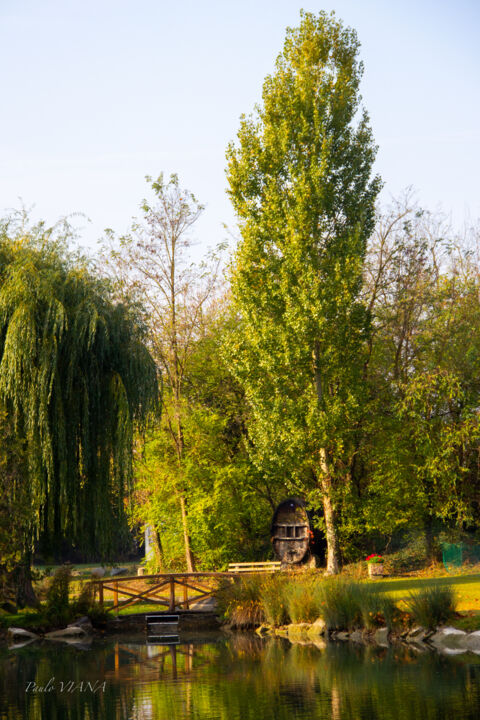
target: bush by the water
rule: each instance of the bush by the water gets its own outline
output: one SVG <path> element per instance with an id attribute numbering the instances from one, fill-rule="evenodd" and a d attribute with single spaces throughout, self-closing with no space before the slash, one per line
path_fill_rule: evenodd
<path id="1" fill-rule="evenodd" d="M 416 623 L 426 628 L 432 629 L 439 625 L 447 623 L 453 616 L 456 610 L 456 594 L 452 586 L 438 584 L 423 589 L 411 595 L 406 603 L 408 611 L 411 615 Z"/>

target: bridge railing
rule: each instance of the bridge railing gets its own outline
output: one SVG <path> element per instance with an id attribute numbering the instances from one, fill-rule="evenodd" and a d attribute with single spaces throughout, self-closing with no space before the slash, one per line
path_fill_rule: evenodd
<path id="1" fill-rule="evenodd" d="M 164 573 L 151 575 L 120 577 L 96 579 L 91 581 L 98 594 L 99 604 L 108 611 L 113 611 L 117 614 L 121 610 L 136 604 L 145 602 L 162 606 L 173 612 L 178 609 L 194 609 L 197 602 L 212 595 L 216 588 L 219 579 L 235 576 L 230 572 L 196 572 L 192 573 Z M 113 606 L 105 605 L 107 591 L 113 596 Z"/>

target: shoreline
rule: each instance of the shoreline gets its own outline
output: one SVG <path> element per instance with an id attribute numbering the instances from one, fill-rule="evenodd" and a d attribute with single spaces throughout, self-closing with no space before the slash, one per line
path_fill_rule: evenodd
<path id="1" fill-rule="evenodd" d="M 323 622 L 318 620 L 314 623 L 294 623 L 278 627 L 274 627 L 267 624 L 260 625 L 254 632 L 261 637 L 270 636 L 289 640 L 293 644 L 299 644 L 321 646 L 325 646 L 327 642 L 349 642 L 362 645 L 376 645 L 382 647 L 389 647 L 396 644 L 401 644 L 417 650 L 425 650 L 436 651 L 446 654 L 459 654 L 463 652 L 472 652 L 480 655 L 480 631 L 466 632 L 451 625 L 439 626 L 432 630 L 419 626 L 400 632 L 388 628 L 384 626 L 369 630 L 365 628 L 359 628 L 349 631 L 340 630 L 328 631 Z"/>

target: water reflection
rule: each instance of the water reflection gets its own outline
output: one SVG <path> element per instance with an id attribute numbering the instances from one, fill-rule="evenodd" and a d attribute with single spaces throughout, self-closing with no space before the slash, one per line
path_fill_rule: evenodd
<path id="1" fill-rule="evenodd" d="M 291 645 L 286 641 L 259 638 L 253 635 L 237 635 L 227 638 L 220 635 L 203 639 L 182 638 L 179 645 L 147 645 L 143 637 L 95 642 L 88 648 L 45 643 L 31 645 L 12 651 L 2 650 L 0 656 L 0 718 L 7 720 L 18 718 L 29 720 L 94 720 L 277 720 L 317 718 L 321 720 L 468 720 L 480 717 L 480 659 L 474 654 L 451 658 L 431 653 L 420 654 L 402 646 L 383 648 L 345 644 Z"/>

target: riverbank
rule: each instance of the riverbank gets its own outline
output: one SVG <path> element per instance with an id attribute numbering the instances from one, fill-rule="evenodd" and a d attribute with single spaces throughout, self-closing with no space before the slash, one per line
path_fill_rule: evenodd
<path id="1" fill-rule="evenodd" d="M 240 578 L 233 583 L 225 584 L 217 594 L 219 609 L 226 624 L 239 630 L 255 629 L 261 626 L 284 632 L 285 627 L 315 626 L 319 635 L 322 626 L 331 638 L 335 633 L 342 637 L 355 633 L 367 638 L 387 627 L 389 636 L 403 638 L 411 635 L 416 628 L 424 628 L 424 637 L 435 634 L 436 628 L 453 627 L 460 633 L 476 632 L 479 628 L 479 615 L 473 611 L 459 612 L 460 588 L 474 588 L 478 583 L 478 575 L 471 578 L 463 576 L 455 580 L 448 578 L 421 580 L 400 578 L 376 581 L 356 580 L 343 576 L 327 578 L 317 572 L 284 573 L 269 577 L 255 576 Z"/>

